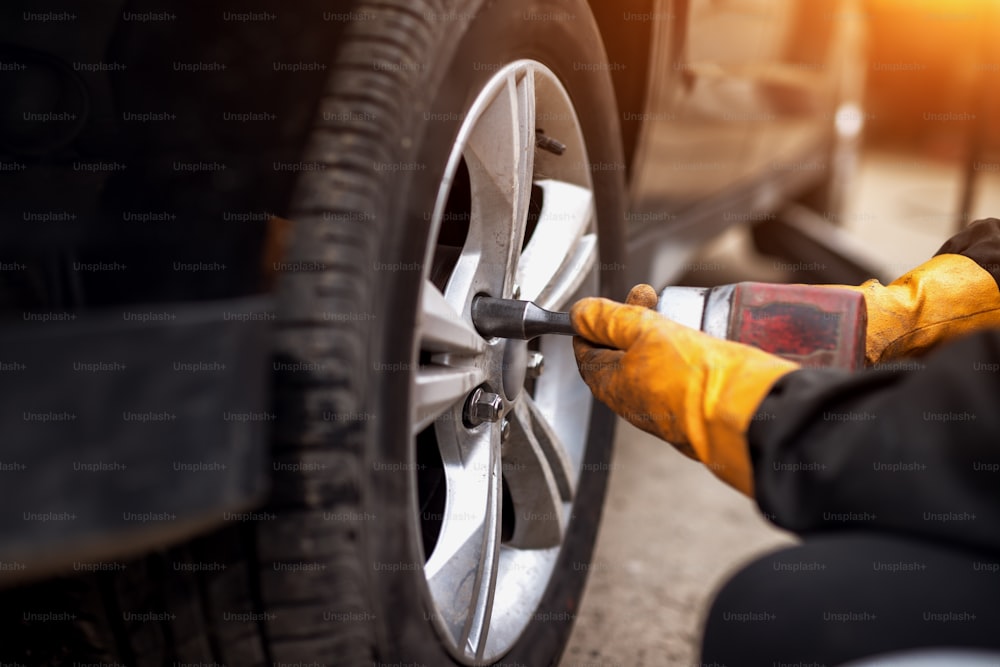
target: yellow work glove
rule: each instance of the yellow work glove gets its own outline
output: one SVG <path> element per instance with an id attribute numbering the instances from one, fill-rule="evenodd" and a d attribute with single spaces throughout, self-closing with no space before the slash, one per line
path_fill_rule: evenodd
<path id="1" fill-rule="evenodd" d="M 913 355 L 921 354 L 937 344 L 982 329 L 1000 326 L 1000 290 L 991 274 L 970 258 L 956 254 L 945 254 L 937 256 L 885 286 L 873 279 L 859 286 L 835 286 L 862 292 L 866 297 L 868 320 L 866 359 L 869 365 Z"/>
<path id="2" fill-rule="evenodd" d="M 647 307 L 656 303 L 655 292 L 648 286 L 634 288 L 627 304 L 592 297 L 575 303 L 570 313 L 578 337 L 574 338 L 574 348 L 581 375 L 596 397 L 638 428 L 668 441 L 684 453 L 708 466 L 718 477 L 745 494 L 752 496 L 753 476 L 745 434 L 758 407 L 776 381 L 799 365 L 746 345 L 719 340 L 670 320 Z"/>

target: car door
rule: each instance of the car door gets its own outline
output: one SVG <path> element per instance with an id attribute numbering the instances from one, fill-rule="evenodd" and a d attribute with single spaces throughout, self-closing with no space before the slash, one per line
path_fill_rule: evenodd
<path id="1" fill-rule="evenodd" d="M 863 83 L 863 71 L 858 71 L 858 60 L 837 50 L 841 48 L 853 49 L 863 35 L 866 17 L 854 0 L 813 0 L 791 3 L 786 0 L 741 0 L 753 6 L 758 15 L 770 17 L 759 25 L 760 45 L 755 58 L 747 63 L 747 82 L 753 88 L 744 117 L 752 141 L 745 166 L 749 172 L 782 179 L 806 181 L 831 168 L 826 162 L 829 151 L 824 149 L 837 129 L 842 134 L 856 130 L 863 120 L 860 107 L 850 107 L 851 100 L 858 101 Z"/>
<path id="2" fill-rule="evenodd" d="M 641 169 L 636 173 L 635 192 L 637 202 L 655 202 L 655 208 L 679 211 L 717 193 L 737 181 L 743 172 L 742 163 L 750 147 L 745 114 L 753 105 L 753 88 L 745 81 L 746 63 L 757 60 L 760 52 L 760 36 L 768 15 L 762 15 L 758 0 L 689 0 L 672 4 L 661 2 L 655 18 L 662 24 L 656 32 L 655 58 L 650 85 L 650 107 L 647 112 Z"/>
<path id="3" fill-rule="evenodd" d="M 736 191 L 741 180 L 747 177 L 746 163 L 754 146 L 747 119 L 754 108 L 754 88 L 747 80 L 747 64 L 759 60 L 763 28 L 770 17 L 755 0 L 657 0 L 651 18 L 655 24 L 648 97 L 632 179 L 629 245 L 633 278 L 662 284 L 674 277 L 690 249 L 714 235 L 717 229 L 703 223 L 708 218 L 721 222 L 728 191 Z"/>

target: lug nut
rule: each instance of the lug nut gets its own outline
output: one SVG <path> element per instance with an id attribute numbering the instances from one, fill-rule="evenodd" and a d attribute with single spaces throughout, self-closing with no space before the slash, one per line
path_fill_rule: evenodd
<path id="1" fill-rule="evenodd" d="M 480 389 L 476 389 L 468 401 L 466 407 L 466 421 L 474 427 L 478 426 L 484 423 L 495 423 L 501 419 L 503 408 L 503 399 L 497 394 Z"/>
<path id="2" fill-rule="evenodd" d="M 529 353 L 527 364 L 527 377 L 535 379 L 541 376 L 544 370 L 544 355 L 540 352 L 534 351 Z"/>
<path id="3" fill-rule="evenodd" d="M 544 129 L 538 128 L 536 131 L 536 146 L 541 149 L 559 156 L 561 156 L 567 151 L 567 146 L 559 141 L 546 135 Z"/>

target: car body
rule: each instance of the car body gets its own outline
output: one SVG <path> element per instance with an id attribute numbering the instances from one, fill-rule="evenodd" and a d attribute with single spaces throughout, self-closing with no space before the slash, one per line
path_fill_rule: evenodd
<path id="1" fill-rule="evenodd" d="M 331 344 L 317 337 L 285 346 L 281 323 L 306 321 L 300 294 L 314 278 L 328 301 L 327 320 L 363 319 L 339 303 L 339 284 L 321 282 L 326 262 L 350 264 L 351 246 L 283 261 L 290 201 L 303 182 L 322 177 L 328 166 L 306 143 L 318 108 L 327 122 L 351 125 L 367 142 L 379 115 L 361 106 L 324 107 L 324 86 L 351 73 L 350 51 L 367 29 L 419 31 L 395 14 L 394 23 L 364 2 L 303 2 L 292 8 L 262 4 L 234 10 L 222 1 L 168 11 L 151 3 L 104 0 L 85 9 L 39 11 L 21 2 L 0 26 L 0 52 L 8 65 L 0 84 L 11 111 L 0 126 L 2 241 L 9 266 L 2 279 L 3 295 L 3 442 L 0 455 L 10 473 L 0 517 L 0 561 L 19 565 L 0 572 L 8 585 L 23 586 L 71 569 L 89 572 L 226 527 L 264 524 L 294 542 L 302 536 L 278 525 L 285 489 L 301 471 L 336 478 L 348 486 L 372 475 L 335 457 L 313 460 L 281 449 L 293 422 L 320 405 L 289 409 L 281 392 L 341 372 L 310 361 L 309 350 Z M 837 217 L 834 193 L 859 130 L 863 27 L 854 2 L 835 0 L 789 3 L 782 0 L 591 0 L 587 17 L 577 2 L 564 11 L 536 11 L 527 3 L 520 19 L 538 33 L 585 22 L 600 31 L 593 58 L 567 67 L 610 80 L 618 111 L 577 109 L 582 124 L 614 128 L 609 161 L 590 161 L 591 176 L 627 186 L 628 210 L 601 229 L 627 252 L 602 254 L 600 272 L 663 286 L 684 272 L 686 257 L 725 228 L 770 220 L 785 203 L 819 193 L 829 220 Z M 371 390 L 388 392 L 379 403 L 332 397 L 326 423 L 353 423 L 371 439 L 369 405 L 391 405 L 390 371 L 410 381 L 430 355 L 411 362 L 408 348 L 396 362 L 377 355 Z M 386 288 L 373 273 L 375 308 L 361 341 L 393 334 L 389 313 L 411 322 L 420 302 Z M 370 353 L 334 333 L 348 364 Z M 482 664 L 484 648 L 465 656 L 460 646 L 450 652 L 459 663 Z M 461 29 L 476 25 L 477 15 L 452 4 Z M 378 215 L 342 213 L 361 227 L 378 221 Z M 561 120 L 537 117 L 538 133 L 560 127 Z M 574 101 L 551 82 L 553 104 Z M 424 112 L 429 136 L 439 131 L 430 112 Z M 472 65 L 504 72 L 506 61 Z M 457 129 L 465 111 L 446 109 Z M 422 77 L 428 68 L 418 60 L 408 65 Z M 376 61 L 376 72 L 403 65 Z M 416 24 L 439 21 L 414 12 Z M 307 487 L 304 499 L 327 489 Z"/>

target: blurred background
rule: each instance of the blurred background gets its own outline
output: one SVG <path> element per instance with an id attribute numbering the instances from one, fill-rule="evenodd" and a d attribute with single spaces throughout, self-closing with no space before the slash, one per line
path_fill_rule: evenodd
<path id="1" fill-rule="evenodd" d="M 927 260 L 965 222 L 986 217 L 1000 217 L 1000 116 L 996 97 L 1000 96 L 1000 3 L 993 0 L 869 0 L 859 20 L 867 22 L 869 41 L 864 142 L 843 223 L 892 278 Z M 579 618 L 562 663 L 563 667 L 698 665 L 698 645 L 704 614 L 715 590 L 744 563 L 758 555 L 794 541 L 793 537 L 772 527 L 750 501 L 716 481 L 712 475 L 665 444 L 621 422 L 619 428 L 608 503 Z M 733 230 L 706 247 L 689 266 L 683 284 L 714 285 L 743 280 L 782 281 L 795 278 L 782 263 L 756 254 L 745 230 Z"/>

